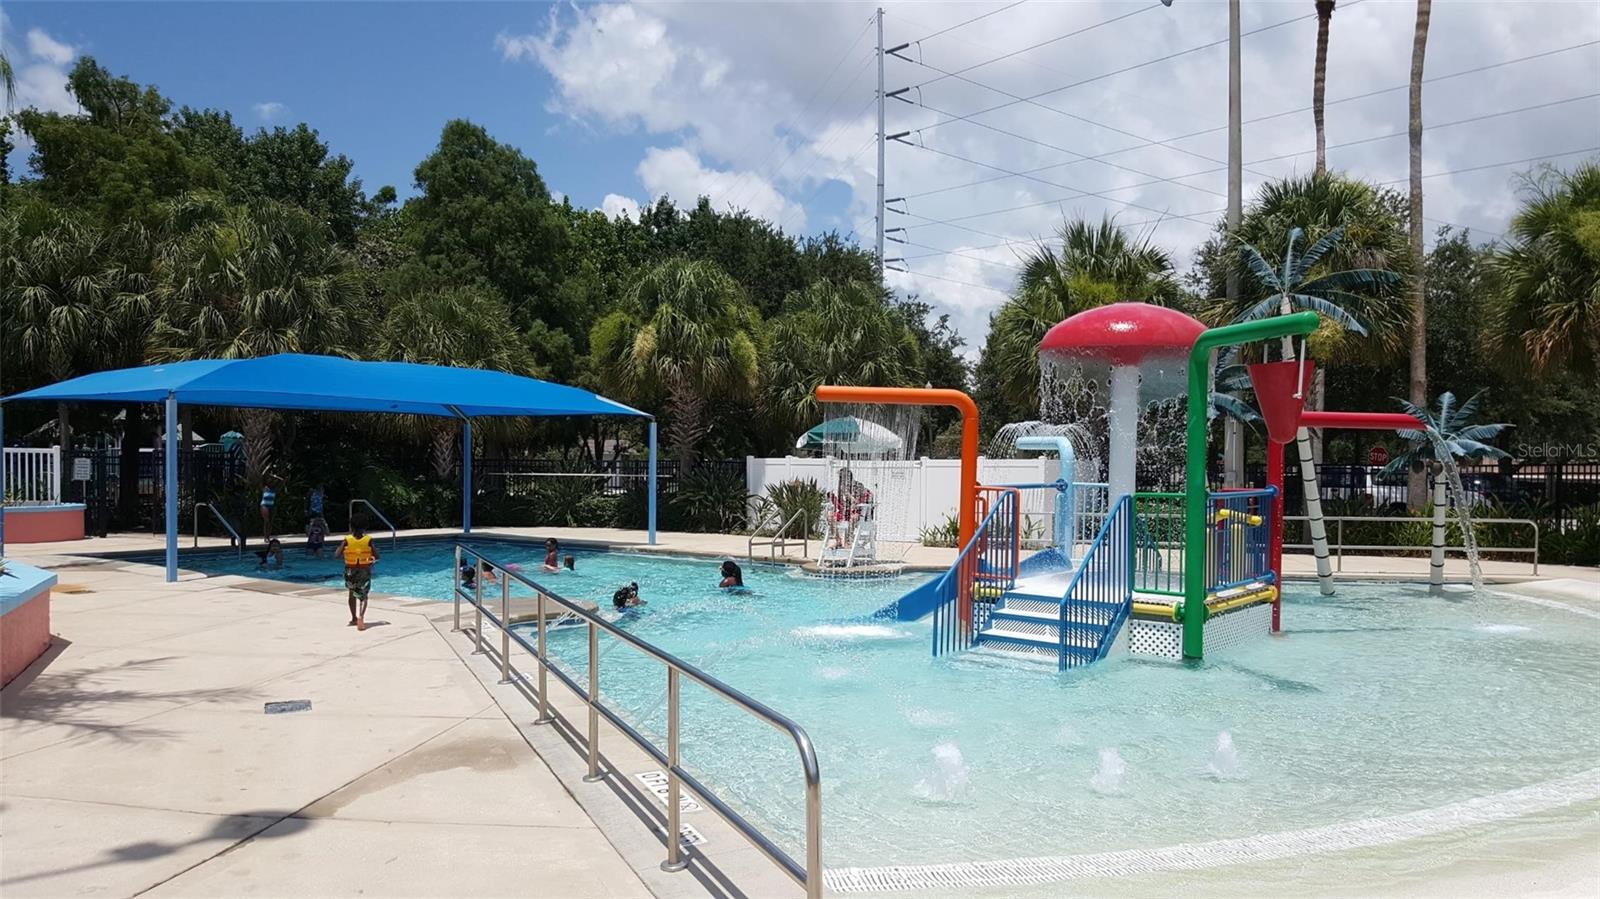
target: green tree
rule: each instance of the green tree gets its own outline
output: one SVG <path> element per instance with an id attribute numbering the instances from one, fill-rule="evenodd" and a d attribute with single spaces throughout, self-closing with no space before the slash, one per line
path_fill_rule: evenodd
<path id="1" fill-rule="evenodd" d="M 1566 368 L 1581 375 L 1594 376 L 1600 355 L 1600 163 L 1588 160 L 1569 173 L 1548 168 L 1528 182 L 1528 197 L 1511 224 L 1512 241 L 1492 262 L 1500 285 L 1491 330 L 1494 345 L 1509 357 L 1529 362 L 1536 373 L 1547 374 Z"/>
<path id="2" fill-rule="evenodd" d="M 765 379 L 769 404 L 776 416 L 790 426 L 801 426 L 816 418 L 815 388 L 824 384 L 871 386 L 920 386 L 923 374 L 921 346 L 903 316 L 885 304 L 878 288 L 858 281 L 840 285 L 819 281 L 789 296 L 783 304 L 788 311 L 771 322 L 772 342 Z"/>
<path id="3" fill-rule="evenodd" d="M 130 221 L 148 224 L 155 220 L 161 203 L 195 187 L 220 187 L 221 177 L 215 167 L 193 158 L 171 132 L 168 119 L 171 103 L 151 86 L 143 88 L 126 78 L 114 76 L 90 57 L 82 57 L 69 75 L 67 87 L 83 110 L 83 114 L 66 114 L 28 109 L 17 113 L 18 124 L 35 144 L 29 163 L 39 177 L 38 190 L 53 201 L 90 210 L 106 225 L 117 226 Z"/>
<path id="4" fill-rule="evenodd" d="M 979 380 L 992 380 L 993 389 L 1011 408 L 1032 416 L 1037 414 L 1039 373 L 1038 346 L 1048 329 L 1062 320 L 1087 309 L 1120 301 L 1143 301 L 1178 306 L 1185 298 L 1174 277 L 1170 257 L 1146 236 L 1132 236 L 1105 217 L 1096 225 L 1080 219 L 1066 222 L 1059 228 L 1060 250 L 1042 244 L 1027 256 L 1015 293 L 992 318 Z"/>
<path id="5" fill-rule="evenodd" d="M 483 127 L 458 119 L 445 124 L 437 149 L 417 166 L 415 176 L 420 195 L 406 203 L 406 222 L 419 264 L 436 284 L 481 284 L 494 289 L 512 310 L 514 323 L 524 327 L 539 319 L 556 328 L 582 329 L 590 310 L 562 306 L 559 290 L 568 231 L 534 162 L 513 147 L 494 141 Z"/>
<path id="6" fill-rule="evenodd" d="M 666 437 L 678 460 L 691 464 L 707 431 L 710 403 L 725 399 L 740 399 L 753 395 L 757 386 L 761 321 L 739 286 L 712 262 L 676 258 L 655 266 L 639 281 L 624 307 L 601 319 L 589 338 L 601 381 L 612 392 L 648 406 L 664 404 L 668 419 Z"/>

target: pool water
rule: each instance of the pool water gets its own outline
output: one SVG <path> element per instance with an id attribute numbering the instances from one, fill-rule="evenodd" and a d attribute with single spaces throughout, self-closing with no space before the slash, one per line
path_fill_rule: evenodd
<path id="1" fill-rule="evenodd" d="M 1341 585 L 1335 597 L 1320 597 L 1313 586 L 1290 584 L 1284 604 L 1285 631 L 1192 667 L 1126 658 L 1066 673 L 1010 656 L 981 652 L 931 659 L 929 624 L 871 620 L 870 615 L 926 576 L 859 582 L 814 580 L 777 566 L 745 565 L 748 594 L 717 590 L 717 561 L 578 551 L 577 570 L 548 577 L 547 586 L 564 596 L 596 600 L 608 613 L 611 590 L 635 580 L 649 604 L 620 618 L 622 626 L 787 714 L 807 729 L 818 750 L 824 786 L 825 863 L 830 867 L 961 862 L 1102 851 L 1251 836 L 1428 809 L 1590 771 L 1600 748 L 1595 718 L 1600 621 L 1571 611 L 1493 594 L 1433 596 L 1417 585 Z M 803 837 L 802 779 L 791 743 L 692 684 L 684 686 L 682 721 L 685 765 L 799 856 Z M 660 666 L 602 635 L 602 693 L 643 731 L 665 739 L 665 675 Z M 388 551 L 378 567 L 374 590 L 443 600 L 449 596 L 452 558 L 448 543 Z M 576 628 L 549 634 L 550 651 L 579 682 L 588 675 L 585 630 Z M 484 545 L 485 553 L 536 571 L 543 551 L 535 545 Z M 262 575 L 306 579 L 337 572 L 335 564 L 291 558 L 289 570 Z M 238 573 L 237 561 L 219 559 L 207 570 Z"/>

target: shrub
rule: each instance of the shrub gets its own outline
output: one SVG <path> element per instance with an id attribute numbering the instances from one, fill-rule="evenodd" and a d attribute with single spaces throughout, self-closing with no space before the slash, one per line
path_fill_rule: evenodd
<path id="1" fill-rule="evenodd" d="M 804 512 L 803 516 L 805 536 L 813 538 L 820 537 L 824 506 L 827 500 L 827 493 L 813 480 L 799 478 L 768 485 L 765 497 L 755 497 L 755 508 L 762 532 L 769 535 L 797 513 Z"/>
<path id="2" fill-rule="evenodd" d="M 939 525 L 922 528 L 920 535 L 922 545 L 933 547 L 957 547 L 959 543 L 960 527 L 957 515 L 947 515 Z"/>
<path id="3" fill-rule="evenodd" d="M 743 530 L 748 498 L 742 473 L 727 472 L 711 468 L 703 468 L 692 471 L 681 479 L 669 503 L 680 515 L 683 526 L 690 530 L 726 533 Z"/>

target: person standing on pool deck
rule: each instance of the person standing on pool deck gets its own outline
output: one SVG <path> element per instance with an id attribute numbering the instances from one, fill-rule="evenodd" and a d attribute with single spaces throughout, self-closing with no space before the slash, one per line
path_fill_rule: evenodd
<path id="1" fill-rule="evenodd" d="M 270 482 L 264 480 L 260 504 L 260 512 L 262 523 L 262 538 L 264 543 L 272 538 L 272 515 L 276 500 L 276 493 Z"/>
<path id="2" fill-rule="evenodd" d="M 345 537 L 341 550 L 345 565 L 345 580 L 351 617 L 349 624 L 362 631 L 366 629 L 364 618 L 370 591 L 373 564 L 379 559 L 378 551 L 366 529 L 364 518 L 358 515 L 351 521 L 351 533 Z"/>

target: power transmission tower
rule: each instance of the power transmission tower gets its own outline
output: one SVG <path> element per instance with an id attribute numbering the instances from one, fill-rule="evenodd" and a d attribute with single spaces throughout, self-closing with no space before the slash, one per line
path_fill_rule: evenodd
<path id="1" fill-rule="evenodd" d="M 876 253 L 880 286 L 883 282 L 885 250 L 885 62 L 883 19 L 884 11 L 880 6 L 876 11 L 877 40 L 876 45 L 877 67 L 877 173 L 876 196 Z"/>

